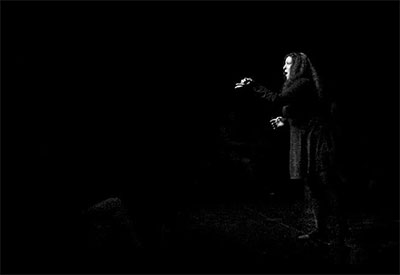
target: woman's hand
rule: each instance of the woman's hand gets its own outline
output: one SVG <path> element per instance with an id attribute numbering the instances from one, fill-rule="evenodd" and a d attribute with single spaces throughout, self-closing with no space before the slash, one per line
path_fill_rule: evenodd
<path id="1" fill-rule="evenodd" d="M 285 119 L 282 117 L 281 116 L 274 118 L 269 121 L 271 124 L 274 130 L 285 125 Z"/>
<path id="2" fill-rule="evenodd" d="M 248 85 L 253 82 L 253 79 L 246 77 L 244 78 L 240 81 L 241 82 L 235 84 L 235 89 L 243 87 L 247 85 Z"/>

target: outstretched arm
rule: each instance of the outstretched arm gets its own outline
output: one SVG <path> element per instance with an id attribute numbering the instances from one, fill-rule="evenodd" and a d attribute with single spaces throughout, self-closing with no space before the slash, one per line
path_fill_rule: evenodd
<path id="1" fill-rule="evenodd" d="M 244 88 L 249 92 L 253 91 L 258 97 L 266 99 L 270 101 L 268 97 L 270 92 L 272 95 L 273 93 L 265 87 L 261 85 L 256 82 L 251 78 L 247 77 L 244 77 L 240 82 L 236 83 L 234 88 L 237 89 Z"/>
<path id="2" fill-rule="evenodd" d="M 309 89 L 310 80 L 302 78 L 295 81 L 290 87 L 283 89 L 281 93 L 275 93 L 260 85 L 253 85 L 253 89 L 256 93 L 260 94 L 261 98 L 265 99 L 275 104 L 278 104 L 282 106 L 298 101 L 299 98 L 303 97 L 305 92 Z"/>

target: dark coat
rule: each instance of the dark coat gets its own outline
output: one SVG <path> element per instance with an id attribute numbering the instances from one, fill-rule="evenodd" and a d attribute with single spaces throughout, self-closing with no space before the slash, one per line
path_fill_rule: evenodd
<path id="1" fill-rule="evenodd" d="M 282 116 L 287 119 L 290 129 L 289 171 L 291 179 L 301 179 L 305 177 L 330 170 L 334 167 L 335 146 L 332 129 L 330 125 L 328 108 L 319 99 L 316 88 L 311 80 L 306 78 L 299 78 L 283 88 L 281 93 L 275 93 L 270 91 L 264 87 L 259 85 L 254 85 L 253 90 L 262 98 L 275 104 L 282 108 Z"/>

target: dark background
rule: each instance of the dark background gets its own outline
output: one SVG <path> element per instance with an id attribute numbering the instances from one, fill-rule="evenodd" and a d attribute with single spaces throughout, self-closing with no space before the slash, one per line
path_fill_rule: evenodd
<path id="1" fill-rule="evenodd" d="M 282 82 L 283 57 L 291 51 L 302 51 L 308 54 L 321 76 L 324 85 L 337 101 L 337 112 L 342 130 L 343 150 L 346 154 L 344 165 L 352 178 L 374 179 L 379 185 L 383 205 L 392 211 L 398 211 L 398 85 L 399 37 L 398 2 L 113 2 L 2 2 L 2 258 L 2 265 L 11 271 L 22 264 L 29 271 L 52 262 L 56 265 L 68 258 L 77 247 L 74 241 L 75 220 L 81 211 L 96 202 L 113 195 L 127 197 L 129 193 L 143 203 L 156 200 L 166 190 L 176 190 L 175 197 L 185 196 L 182 186 L 189 185 L 218 148 L 218 128 L 227 111 L 234 84 L 245 76 L 251 76 L 271 88 L 278 90 Z M 354 185 L 355 195 L 362 186 Z"/>

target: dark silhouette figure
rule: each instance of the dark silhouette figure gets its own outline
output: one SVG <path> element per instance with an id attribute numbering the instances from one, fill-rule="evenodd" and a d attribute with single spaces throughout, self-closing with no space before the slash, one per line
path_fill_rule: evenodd
<path id="1" fill-rule="evenodd" d="M 323 92 L 318 75 L 309 58 L 303 53 L 290 53 L 285 58 L 283 70 L 286 78 L 280 93 L 276 93 L 258 84 L 250 78 L 245 78 L 235 85 L 237 89 L 247 86 L 261 98 L 282 109 L 282 115 L 269 121 L 274 129 L 288 125 L 290 134 L 289 167 L 290 180 L 303 180 L 310 188 L 312 193 L 318 204 L 316 211 L 317 230 L 304 235 L 299 236 L 299 239 L 310 239 L 322 241 L 326 243 L 330 240 L 327 224 L 329 211 L 336 217 L 335 245 L 343 245 L 346 228 L 346 222 L 342 207 L 340 194 L 342 186 L 337 165 L 335 137 L 333 121 L 331 117 L 331 104 L 329 98 Z"/>

